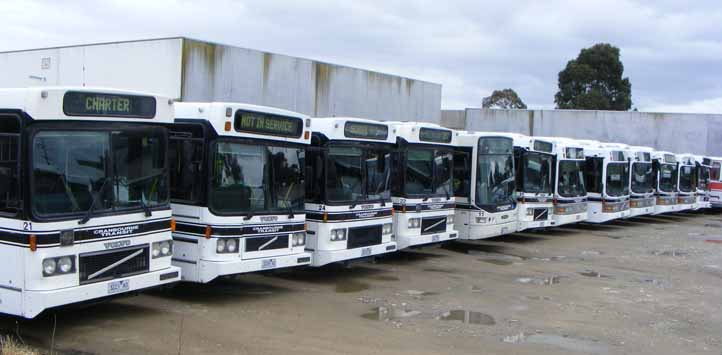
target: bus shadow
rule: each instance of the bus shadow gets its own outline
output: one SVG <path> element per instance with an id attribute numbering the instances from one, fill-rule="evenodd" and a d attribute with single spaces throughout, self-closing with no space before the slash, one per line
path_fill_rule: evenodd
<path id="1" fill-rule="evenodd" d="M 294 291 L 288 288 L 254 280 L 247 279 L 264 277 L 260 275 L 240 275 L 236 277 L 220 278 L 206 284 L 183 282 L 177 283 L 173 288 L 150 291 L 148 294 L 159 297 L 185 302 L 191 302 L 203 304 L 218 304 L 231 301 L 236 302 L 242 302 L 245 300 L 255 299 L 261 296 L 271 296 Z"/>
<path id="2" fill-rule="evenodd" d="M 432 251 L 438 248 L 432 247 L 425 247 L 427 248 L 415 249 L 406 249 L 393 253 L 383 255 L 377 259 L 377 264 L 383 264 L 402 265 L 410 263 L 423 262 L 432 259 L 444 258 L 448 255 L 433 253 Z"/>

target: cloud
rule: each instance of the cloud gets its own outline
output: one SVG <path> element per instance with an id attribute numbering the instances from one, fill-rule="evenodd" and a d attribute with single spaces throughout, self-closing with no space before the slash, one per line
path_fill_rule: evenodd
<path id="1" fill-rule="evenodd" d="M 722 111 L 714 103 L 722 96 L 722 10 L 716 2 L 705 0 L 685 4 L 669 0 L 651 2 L 627 0 L 592 1 L 544 1 L 484 2 L 464 0 L 442 2 L 386 0 L 350 1 L 308 0 L 247 1 L 117 0 L 102 3 L 78 1 L 0 1 L 0 21 L 3 25 L 0 50 L 5 50 L 179 35 L 326 61 L 438 82 L 444 85 L 442 107 L 449 108 L 479 106 L 482 98 L 495 89 L 513 88 L 531 108 L 552 108 L 558 71 L 584 47 L 600 42 L 608 42 L 620 47 L 626 75 L 631 78 L 634 105 L 641 110 L 652 110 L 660 107 Z"/>

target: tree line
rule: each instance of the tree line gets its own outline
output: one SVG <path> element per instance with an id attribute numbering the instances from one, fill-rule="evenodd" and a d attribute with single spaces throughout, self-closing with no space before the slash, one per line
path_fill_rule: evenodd
<path id="1" fill-rule="evenodd" d="M 558 91 L 555 95 L 554 99 L 557 109 L 606 110 L 626 111 L 631 109 L 632 105 L 631 94 L 631 83 L 628 77 L 623 77 L 624 67 L 620 59 L 620 49 L 607 43 L 600 43 L 588 48 L 582 49 L 576 58 L 567 62 L 566 66 L 558 75 Z M 511 109 L 526 109 L 527 106 L 513 89 L 509 88 L 501 90 L 494 90 L 490 96 L 483 98 L 482 108 Z"/>

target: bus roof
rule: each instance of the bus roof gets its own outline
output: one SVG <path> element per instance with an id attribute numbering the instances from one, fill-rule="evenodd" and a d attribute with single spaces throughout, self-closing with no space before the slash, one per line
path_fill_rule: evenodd
<path id="1" fill-rule="evenodd" d="M 185 119 L 203 120 L 208 122 L 219 136 L 238 137 L 282 141 L 306 144 L 310 143 L 310 132 L 313 120 L 308 116 L 301 113 L 271 107 L 241 103 L 223 102 L 177 102 L 175 110 L 176 120 Z"/>
<path id="2" fill-rule="evenodd" d="M 64 120 L 151 123 L 173 123 L 174 109 L 173 100 L 164 96 L 136 91 L 94 87 L 50 86 L 46 87 L 16 88 L 0 89 L 0 109 L 11 109 L 20 110 L 26 113 L 34 120 Z"/>

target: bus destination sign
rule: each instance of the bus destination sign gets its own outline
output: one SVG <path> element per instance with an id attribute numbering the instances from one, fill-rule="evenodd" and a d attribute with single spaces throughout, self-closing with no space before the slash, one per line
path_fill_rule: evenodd
<path id="1" fill-rule="evenodd" d="M 386 140 L 388 137 L 388 126 L 380 124 L 375 124 L 360 122 L 352 122 L 350 121 L 345 123 L 344 129 L 344 133 L 345 137 L 350 138 L 355 138 L 379 140 Z"/>
<path id="2" fill-rule="evenodd" d="M 450 143 L 452 139 L 452 133 L 450 130 L 436 129 L 422 127 L 419 131 L 419 137 L 420 141 L 434 142 L 439 143 Z"/>
<path id="3" fill-rule="evenodd" d="M 299 118 L 281 116 L 254 112 L 238 110 L 235 114 L 235 118 L 234 127 L 236 131 L 243 132 L 277 136 L 297 138 L 301 137 L 303 129 L 303 120 Z"/>
<path id="4" fill-rule="evenodd" d="M 156 99 L 151 96 L 146 96 L 117 94 L 70 91 L 65 93 L 63 99 L 63 112 L 68 116 L 118 117 L 123 118 L 143 118 L 150 119 L 156 116 Z"/>

